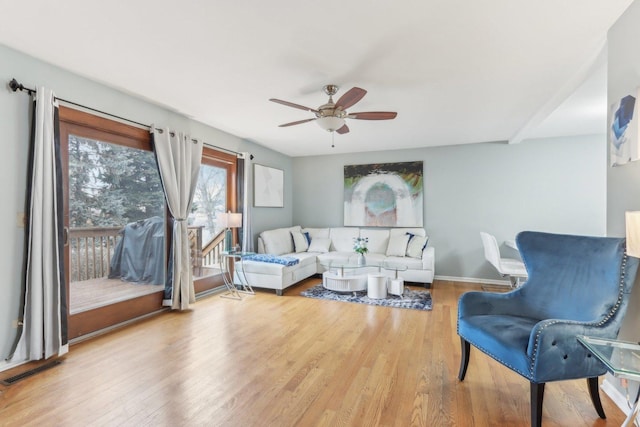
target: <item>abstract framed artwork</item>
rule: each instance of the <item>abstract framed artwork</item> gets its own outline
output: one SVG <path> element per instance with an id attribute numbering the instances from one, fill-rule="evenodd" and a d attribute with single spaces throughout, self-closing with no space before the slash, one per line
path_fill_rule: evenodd
<path id="1" fill-rule="evenodd" d="M 284 207 L 284 174 L 283 170 L 278 169 L 258 164 L 254 164 L 254 207 Z"/>
<path id="2" fill-rule="evenodd" d="M 391 163 L 356 165 L 344 165 L 344 226 L 395 227 L 423 227 L 423 161 Z"/>
<path id="3" fill-rule="evenodd" d="M 611 166 L 619 166 L 640 159 L 640 143 L 638 111 L 637 93 L 627 95 L 621 98 L 620 101 L 612 105 L 610 111 L 609 137 L 610 143 L 610 162 Z"/>

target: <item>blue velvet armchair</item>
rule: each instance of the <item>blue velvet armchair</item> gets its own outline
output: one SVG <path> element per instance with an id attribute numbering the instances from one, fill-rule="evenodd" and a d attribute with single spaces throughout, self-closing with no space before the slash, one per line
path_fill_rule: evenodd
<path id="1" fill-rule="evenodd" d="M 598 391 L 598 377 L 606 372 L 605 366 L 589 353 L 576 339 L 577 335 L 616 338 L 626 311 L 630 292 L 634 282 L 639 260 L 625 254 L 625 240 L 621 238 L 575 236 L 523 231 L 517 237 L 517 244 L 529 275 L 528 279 L 519 289 L 505 293 L 467 292 L 459 298 L 457 331 L 461 339 L 462 351 L 459 380 L 464 379 L 468 365 L 471 345 L 530 381 L 531 401 L 531 426 L 541 426 L 544 384 L 552 381 L 587 378 L 591 398 L 599 417 L 605 418 Z"/>

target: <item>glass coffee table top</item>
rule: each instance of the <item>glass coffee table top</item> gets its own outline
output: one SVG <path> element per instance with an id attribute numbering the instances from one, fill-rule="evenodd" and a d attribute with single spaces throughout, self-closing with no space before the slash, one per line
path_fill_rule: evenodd
<path id="1" fill-rule="evenodd" d="M 604 363 L 614 376 L 631 380 L 640 381 L 640 345 L 637 343 L 584 336 L 577 336 L 577 339 L 600 360 Z"/>
<path id="2" fill-rule="evenodd" d="M 332 269 L 349 269 L 372 268 L 381 268 L 386 270 L 405 271 L 409 268 L 405 265 L 391 262 L 386 262 L 378 263 L 368 262 L 363 265 L 359 265 L 355 259 L 351 259 L 347 260 L 333 260 L 324 262 L 320 262 L 324 267 Z"/>
<path id="3" fill-rule="evenodd" d="M 634 401 L 630 399 L 627 380 L 640 381 L 640 344 L 633 342 L 592 337 L 578 335 L 577 339 L 583 345 L 596 357 L 605 364 L 608 370 L 616 377 L 620 378 L 623 386 L 627 391 L 627 400 L 631 409 L 622 425 L 624 427 L 633 425 L 640 411 L 639 399 L 640 393 L 637 393 Z"/>

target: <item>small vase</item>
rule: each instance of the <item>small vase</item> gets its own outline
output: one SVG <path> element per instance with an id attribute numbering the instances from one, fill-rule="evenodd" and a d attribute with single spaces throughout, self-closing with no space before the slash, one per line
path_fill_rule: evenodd
<path id="1" fill-rule="evenodd" d="M 366 264 L 366 259 L 364 254 L 363 253 L 359 253 L 357 261 L 358 266 L 365 266 Z"/>

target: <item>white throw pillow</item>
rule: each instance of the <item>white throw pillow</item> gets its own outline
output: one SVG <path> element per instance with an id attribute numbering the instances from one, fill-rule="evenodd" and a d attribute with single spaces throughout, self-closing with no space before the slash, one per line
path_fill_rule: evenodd
<path id="1" fill-rule="evenodd" d="M 263 241 L 265 253 L 275 255 L 281 255 L 294 252 L 294 250 L 292 238 L 290 233 L 296 231 L 301 232 L 301 226 L 296 226 L 294 227 L 283 228 L 264 231 L 259 234 Z"/>
<path id="2" fill-rule="evenodd" d="M 329 248 L 331 244 L 331 239 L 329 238 L 313 237 L 310 244 L 308 248 L 308 252 L 314 252 L 325 253 L 329 252 Z"/>
<path id="3" fill-rule="evenodd" d="M 406 234 L 402 235 L 398 235 L 390 237 L 386 252 L 386 256 L 397 256 L 401 257 L 405 256 L 406 251 L 410 236 Z"/>
<path id="4" fill-rule="evenodd" d="M 304 234 L 298 231 L 291 231 L 291 235 L 293 239 L 294 247 L 295 252 L 298 253 L 307 251 L 309 245 L 307 241 L 307 239 Z"/>
<path id="5" fill-rule="evenodd" d="M 414 234 L 411 238 L 407 246 L 406 251 L 406 256 L 417 258 L 422 258 L 422 253 L 428 242 L 428 237 L 424 236 L 415 236 Z"/>

